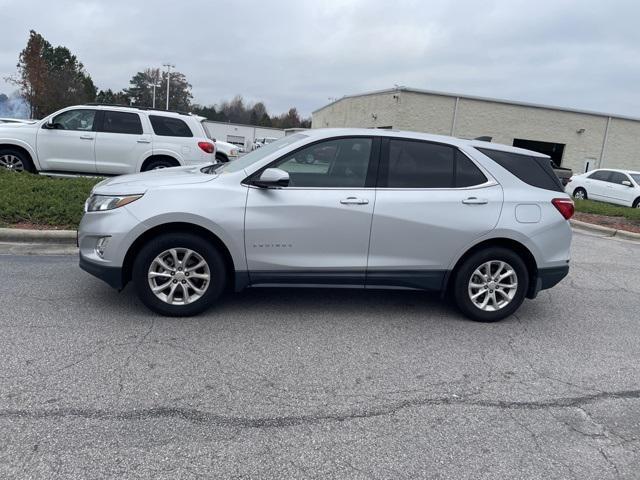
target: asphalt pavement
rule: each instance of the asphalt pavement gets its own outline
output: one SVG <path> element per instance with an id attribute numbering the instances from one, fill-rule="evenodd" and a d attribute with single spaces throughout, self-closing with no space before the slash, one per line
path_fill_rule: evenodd
<path id="1" fill-rule="evenodd" d="M 640 244 L 575 233 L 571 274 L 557 287 L 524 304 L 516 316 L 494 325 L 469 322 L 435 295 L 404 291 L 255 289 L 225 296 L 217 308 L 189 320 L 154 316 L 139 303 L 130 286 L 120 294 L 78 268 L 76 256 L 0 256 L 0 479 L 100 478 L 274 478 L 587 479 L 640 478 Z"/>

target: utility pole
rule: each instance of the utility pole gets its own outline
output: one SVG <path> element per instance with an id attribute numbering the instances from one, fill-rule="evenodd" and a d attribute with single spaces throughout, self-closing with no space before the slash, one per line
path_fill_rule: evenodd
<path id="1" fill-rule="evenodd" d="M 155 109 L 156 101 L 156 88 L 162 86 L 158 83 L 157 82 L 156 84 L 157 80 L 153 82 L 152 88 L 153 86 L 153 93 L 152 108 Z"/>
<path id="2" fill-rule="evenodd" d="M 167 67 L 167 89 L 166 106 L 166 110 L 169 110 L 169 98 L 170 78 L 170 72 L 171 68 L 175 68 L 175 65 L 174 65 L 167 63 L 168 64 L 163 64 L 163 66 Z"/>

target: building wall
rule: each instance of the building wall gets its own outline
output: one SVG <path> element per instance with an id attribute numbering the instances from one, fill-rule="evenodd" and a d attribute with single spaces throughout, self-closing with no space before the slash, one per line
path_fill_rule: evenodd
<path id="1" fill-rule="evenodd" d="M 515 138 L 565 144 L 561 166 L 571 168 L 576 172 L 584 172 L 587 160 L 591 169 L 601 166 L 640 170 L 640 125 L 640 121 L 611 118 L 604 153 L 603 148 L 608 117 L 604 115 L 583 113 L 458 97 L 457 112 L 455 106 L 457 97 L 407 91 L 395 91 L 344 98 L 313 113 L 312 128 L 335 127 L 386 127 L 468 138 L 491 136 L 494 142 L 512 145 Z"/>
<path id="2" fill-rule="evenodd" d="M 221 122 L 204 121 L 203 124 L 210 137 L 227 142 L 234 143 L 230 139 L 234 140 L 238 137 L 244 138 L 244 142 L 245 147 L 250 147 L 256 138 L 268 137 L 279 138 L 285 135 L 284 130 L 279 129 L 259 127 Z"/>
<path id="3" fill-rule="evenodd" d="M 636 121 L 616 118 L 612 118 L 610 123 L 606 146 L 604 152 L 602 167 L 618 168 L 634 170 L 640 170 L 640 122 Z"/>

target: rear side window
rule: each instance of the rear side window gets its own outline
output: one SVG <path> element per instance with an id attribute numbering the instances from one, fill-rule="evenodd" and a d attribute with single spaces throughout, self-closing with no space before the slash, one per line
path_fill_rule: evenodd
<path id="1" fill-rule="evenodd" d="M 105 111 L 102 128 L 103 133 L 104 132 L 126 134 L 137 134 L 139 135 L 143 133 L 142 126 L 139 115 L 134 113 L 110 111 Z"/>
<path id="2" fill-rule="evenodd" d="M 383 164 L 382 179 L 382 186 L 390 188 L 451 188 L 454 183 L 454 164 L 455 150 L 451 147 L 443 145 L 418 141 L 394 139 L 390 139 L 388 161 Z"/>
<path id="3" fill-rule="evenodd" d="M 163 136 L 184 137 L 193 137 L 193 133 L 188 126 L 183 120 L 177 118 L 153 115 L 149 116 L 155 135 Z"/>
<path id="4" fill-rule="evenodd" d="M 611 172 L 602 170 L 601 171 L 597 171 L 591 174 L 588 178 L 591 179 L 603 181 L 609 181 L 609 177 Z"/>
<path id="5" fill-rule="evenodd" d="M 455 186 L 459 188 L 480 185 L 488 181 L 486 177 L 478 167 L 467 157 L 462 152 L 456 151 L 456 163 Z"/>
<path id="6" fill-rule="evenodd" d="M 522 181 L 532 186 L 548 190 L 563 192 L 562 184 L 551 167 L 548 158 L 539 157 L 527 155 L 488 149 L 478 148 L 478 150 L 493 160 L 518 178 Z"/>

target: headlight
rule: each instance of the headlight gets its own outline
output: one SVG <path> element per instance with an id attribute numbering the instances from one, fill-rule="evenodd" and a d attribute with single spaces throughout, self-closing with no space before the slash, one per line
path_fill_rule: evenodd
<path id="1" fill-rule="evenodd" d="M 232 149 L 230 152 L 230 156 L 237 156 L 239 152 L 237 149 Z"/>
<path id="2" fill-rule="evenodd" d="M 124 206 L 142 197 L 142 193 L 137 195 L 114 196 L 98 195 L 93 195 L 85 202 L 85 212 L 107 211 Z"/>

